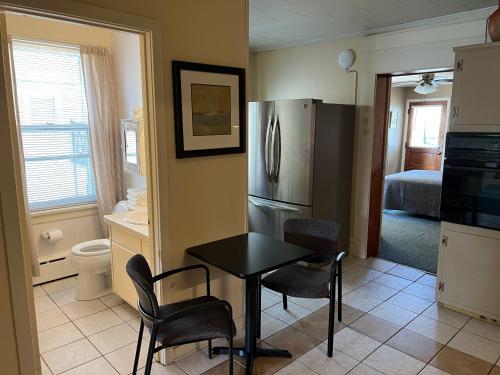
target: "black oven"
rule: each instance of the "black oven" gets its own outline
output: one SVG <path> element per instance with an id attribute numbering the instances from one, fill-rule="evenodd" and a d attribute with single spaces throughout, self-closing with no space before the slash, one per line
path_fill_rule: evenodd
<path id="1" fill-rule="evenodd" d="M 449 222 L 492 229 L 500 230 L 500 133 L 465 133 L 451 132 L 447 134 L 443 175 L 441 202 L 441 220 Z"/>

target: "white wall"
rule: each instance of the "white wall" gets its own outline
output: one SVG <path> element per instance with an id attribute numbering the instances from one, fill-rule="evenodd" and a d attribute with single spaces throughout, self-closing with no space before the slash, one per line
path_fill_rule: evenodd
<path id="1" fill-rule="evenodd" d="M 132 107 L 143 107 L 143 102 L 142 97 L 143 93 L 142 82 L 142 69 L 141 64 L 142 58 L 140 37 L 136 34 L 114 31 L 111 34 L 111 50 L 116 74 L 118 101 L 120 119 L 125 119 L 130 118 L 129 112 Z M 125 192 L 129 188 L 141 188 L 146 189 L 146 177 L 138 174 L 124 173 L 123 183 Z"/>
<path id="2" fill-rule="evenodd" d="M 252 84 L 254 99 L 262 100 L 303 97 L 315 97 L 329 102 L 354 103 L 353 77 L 348 76 L 337 66 L 337 57 L 340 50 L 347 47 L 352 48 L 356 51 L 358 60 L 355 66 L 360 72 L 358 91 L 358 120 L 355 144 L 355 168 L 353 172 L 354 190 L 353 210 L 354 214 L 350 249 L 352 253 L 362 257 L 366 255 L 373 134 L 373 107 L 375 78 L 377 73 L 410 72 L 420 69 L 428 69 L 453 66 L 454 58 L 452 47 L 480 43 L 484 38 L 484 20 L 473 20 L 457 24 L 450 24 L 429 28 L 419 28 L 360 38 L 355 38 L 332 42 L 309 45 L 255 54 L 251 61 L 251 69 L 257 69 L 250 75 L 258 81 Z"/>
<path id="3" fill-rule="evenodd" d="M 404 143 L 403 138 L 406 103 L 406 88 L 400 87 L 395 87 L 391 89 L 390 108 L 391 111 L 397 112 L 398 119 L 396 127 L 392 128 L 388 125 L 387 142 L 385 175 L 401 172 L 401 158 L 402 146 Z"/>

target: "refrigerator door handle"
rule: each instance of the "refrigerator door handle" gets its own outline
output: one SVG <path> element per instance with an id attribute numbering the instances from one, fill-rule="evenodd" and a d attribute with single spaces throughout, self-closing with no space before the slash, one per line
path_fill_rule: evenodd
<path id="1" fill-rule="evenodd" d="M 274 182 L 278 182 L 279 172 L 280 174 L 281 156 L 281 131 L 279 122 L 279 118 L 277 118 L 275 124 L 275 131 L 277 134 L 277 156 L 274 155 L 274 146 L 276 141 L 273 138 L 273 162 L 275 157 L 276 159 L 276 164 L 275 171 Z"/>
<path id="2" fill-rule="evenodd" d="M 270 134 L 272 130 L 272 119 L 270 119 L 267 126 L 265 140 L 265 151 L 264 149 L 265 157 L 265 170 L 267 177 L 268 181 L 271 182 L 272 176 L 272 162 L 270 146 L 269 141 Z"/>
<path id="3" fill-rule="evenodd" d="M 277 210 L 295 212 L 300 212 L 300 209 L 294 208 L 290 206 L 282 204 L 276 203 L 267 203 L 261 202 L 256 200 L 251 197 L 249 197 L 249 202 L 257 207 L 261 207 L 268 208 L 272 210 Z"/>

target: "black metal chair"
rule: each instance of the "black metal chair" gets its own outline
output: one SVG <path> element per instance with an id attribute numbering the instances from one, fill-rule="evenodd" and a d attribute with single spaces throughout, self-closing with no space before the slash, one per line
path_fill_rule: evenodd
<path id="1" fill-rule="evenodd" d="M 331 263 L 328 271 L 319 268 L 297 264 L 286 266 L 264 277 L 260 282 L 264 286 L 283 295 L 283 308 L 287 310 L 287 296 L 306 298 L 329 298 L 328 353 L 329 358 L 333 355 L 333 343 L 335 311 L 335 291 L 338 286 L 338 320 L 342 321 L 342 258 L 346 255 L 345 252 L 338 252 L 337 247 L 341 232 L 341 225 L 326 220 L 310 219 L 288 219 L 284 225 L 284 237 L 285 241 L 313 250 L 315 254 L 305 260 L 310 263 Z"/>
<path id="2" fill-rule="evenodd" d="M 236 329 L 232 316 L 232 309 L 229 303 L 210 295 L 210 279 L 208 267 L 201 265 L 194 265 L 168 271 L 153 277 L 147 261 L 142 255 L 135 255 L 127 262 L 126 269 L 138 293 L 138 309 L 141 316 L 139 335 L 133 369 L 133 375 L 137 373 L 138 364 L 144 327 L 145 325 L 151 333 L 145 370 L 145 375 L 150 375 L 154 353 L 169 347 L 208 340 L 208 355 L 212 359 L 212 345 L 211 340 L 217 338 L 226 338 L 229 343 L 229 374 L 233 373 L 233 357 L 232 352 L 233 338 L 236 334 Z M 206 296 L 199 297 L 170 304 L 159 306 L 153 287 L 153 283 L 175 274 L 194 269 L 204 269 L 206 277 Z M 160 345 L 156 346 L 157 341 Z"/>

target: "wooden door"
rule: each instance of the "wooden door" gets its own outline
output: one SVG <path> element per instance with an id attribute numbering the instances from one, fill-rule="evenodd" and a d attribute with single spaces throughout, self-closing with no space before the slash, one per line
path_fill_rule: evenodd
<path id="1" fill-rule="evenodd" d="M 409 106 L 408 115 L 408 124 L 407 137 L 405 145 L 405 171 L 414 169 L 427 170 L 441 170 L 441 165 L 447 108 L 447 101 L 426 101 L 424 102 L 411 102 Z"/>

